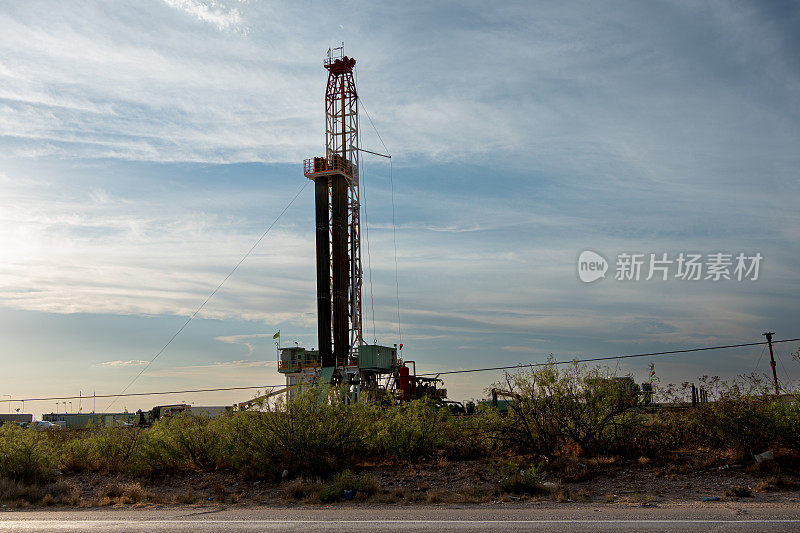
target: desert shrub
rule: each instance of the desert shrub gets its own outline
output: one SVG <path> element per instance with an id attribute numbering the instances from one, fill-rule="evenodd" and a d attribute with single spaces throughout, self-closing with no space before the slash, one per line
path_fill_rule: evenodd
<path id="1" fill-rule="evenodd" d="M 549 492 L 547 488 L 542 483 L 540 469 L 539 465 L 533 464 L 527 466 L 510 463 L 501 463 L 497 466 L 500 479 L 498 483 L 498 489 L 503 492 L 515 494 L 524 494 L 537 495 Z"/>
<path id="2" fill-rule="evenodd" d="M 431 455 L 434 451 L 446 448 L 453 443 L 448 440 L 447 432 L 458 433 L 457 429 L 452 422 L 452 416 L 448 409 L 437 409 L 430 399 L 421 399 L 387 409 L 378 417 L 374 427 L 373 448 L 380 454 L 411 460 Z"/>
<path id="3" fill-rule="evenodd" d="M 176 459 L 180 463 L 187 463 L 201 470 L 214 470 L 223 463 L 223 432 L 219 430 L 224 424 L 224 419 L 216 419 L 188 414 L 183 415 L 162 421 L 158 426 L 152 438 L 158 435 L 161 441 L 161 452 L 171 459 Z"/>
<path id="4" fill-rule="evenodd" d="M 94 470 L 98 467 L 97 455 L 95 451 L 94 440 L 90 435 L 72 434 L 68 438 L 60 439 L 57 446 L 59 461 L 62 471 L 77 473 Z"/>
<path id="5" fill-rule="evenodd" d="M 736 447 L 751 453 L 757 453 L 776 439 L 775 411 L 764 382 L 756 376 L 738 378 L 730 383 L 714 378 L 701 378 L 711 400 L 716 400 L 705 404 L 701 404 L 688 412 L 689 418 L 693 418 L 692 423 L 695 433 L 702 441 L 698 443 L 720 449 Z"/>
<path id="6" fill-rule="evenodd" d="M 281 459 L 281 454 L 275 443 L 274 436 L 268 429 L 264 418 L 272 415 L 272 413 L 252 412 L 239 412 L 228 421 L 227 428 L 228 437 L 222 444 L 225 453 L 231 466 L 242 475 L 247 478 L 260 478 L 279 479 L 284 468 Z"/>
<path id="7" fill-rule="evenodd" d="M 372 476 L 365 474 L 359 476 L 355 474 L 350 470 L 347 469 L 335 475 L 331 482 L 327 483 L 320 488 L 318 495 L 319 500 L 323 503 L 344 500 L 348 491 L 355 491 L 362 494 L 367 497 L 371 497 L 379 490 L 379 486 Z"/>
<path id="8" fill-rule="evenodd" d="M 232 465 L 246 474 L 272 476 L 277 476 L 285 469 L 293 476 L 316 478 L 325 477 L 336 471 L 341 463 L 363 450 L 367 407 L 359 404 L 345 405 L 341 400 L 342 391 L 336 388 L 316 387 L 304 391 L 290 401 L 283 399 L 272 405 L 265 405 L 262 412 L 240 413 L 227 425 L 228 440 L 224 447 L 230 452 Z"/>
<path id="9" fill-rule="evenodd" d="M 184 455 L 179 449 L 169 430 L 168 424 L 161 421 L 148 428 L 142 430 L 133 453 L 126 464 L 125 470 L 130 474 L 140 476 L 153 476 L 159 474 L 173 473 L 187 466 Z"/>
<path id="10" fill-rule="evenodd" d="M 143 428 L 137 427 L 106 427 L 93 430 L 92 439 L 93 450 L 96 455 L 97 469 L 103 469 L 109 472 L 119 472 L 127 465 L 136 452 L 143 432 Z"/>
<path id="11" fill-rule="evenodd" d="M 561 369 L 554 364 L 506 375 L 503 383 L 495 384 L 495 388 L 507 391 L 512 400 L 507 416 L 495 419 L 498 424 L 493 437 L 523 452 L 551 456 L 571 451 L 590 455 L 614 452 L 628 446 L 636 426 L 641 423 L 640 415 L 628 409 L 635 400 L 618 381 L 604 378 L 599 368 L 589 369 L 576 363 Z"/>
<path id="12" fill-rule="evenodd" d="M 476 408 L 471 416 L 450 415 L 444 418 L 445 424 L 441 427 L 444 437 L 442 452 L 446 457 L 457 460 L 481 458 L 492 452 L 493 441 L 489 438 L 494 427 L 494 418 L 497 413 L 491 410 L 483 409 L 479 411 Z"/>
<path id="13" fill-rule="evenodd" d="M 749 375 L 726 381 L 705 376 L 699 379 L 702 386 L 708 393 L 710 401 L 680 410 L 666 411 L 653 418 L 651 426 L 642 430 L 650 437 L 648 441 L 655 452 L 670 448 L 695 447 L 736 451 L 743 458 L 780 444 L 798 451 L 800 443 L 800 407 L 796 401 L 787 403 L 773 395 L 769 386 L 759 376 Z M 688 405 L 690 383 L 685 383 L 678 387 L 672 385 L 664 391 L 668 403 Z"/>
<path id="14" fill-rule="evenodd" d="M 796 451 L 800 451 L 800 396 L 796 395 L 792 402 L 788 402 L 779 400 L 770 403 L 770 408 L 773 425 L 774 438 L 780 444 Z"/>
<path id="15" fill-rule="evenodd" d="M 53 476 L 53 471 L 57 466 L 57 457 L 54 449 L 40 433 L 30 429 L 24 429 L 14 425 L 7 424 L 0 427 L 0 476 L 14 480 L 30 483 L 50 480 Z"/>

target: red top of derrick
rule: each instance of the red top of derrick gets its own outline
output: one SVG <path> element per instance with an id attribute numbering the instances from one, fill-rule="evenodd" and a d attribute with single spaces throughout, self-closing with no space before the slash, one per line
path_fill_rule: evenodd
<path id="1" fill-rule="evenodd" d="M 343 58 L 334 60 L 330 63 L 326 62 L 325 67 L 327 69 L 332 73 L 336 75 L 347 73 L 351 73 L 353 68 L 356 63 L 356 59 L 345 56 Z"/>

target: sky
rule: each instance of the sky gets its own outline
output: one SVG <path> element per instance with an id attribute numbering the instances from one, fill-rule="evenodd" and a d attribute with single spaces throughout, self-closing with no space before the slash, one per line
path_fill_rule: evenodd
<path id="1" fill-rule="evenodd" d="M 280 384 L 273 334 L 280 329 L 282 343 L 316 347 L 313 192 L 302 175 L 301 160 L 324 152 L 323 103 L 326 75 L 321 62 L 328 49 L 345 42 L 345 53 L 356 58 L 363 148 L 392 154 L 392 162 L 365 154 L 362 167 L 369 254 L 364 288 L 366 341 L 404 344 L 404 358 L 415 360 L 419 373 L 570 359 L 757 342 L 770 330 L 777 339 L 798 338 L 800 200 L 800 6 L 794 2 L 493 2 L 332 2 L 275 3 L 225 0 L 151 0 L 107 3 L 8 2 L 0 7 L 0 402 L 0 411 L 106 410 L 110 401 L 18 402 L 24 398 L 118 393 L 141 372 L 296 196 L 279 221 L 191 322 L 128 389 L 128 393 Z M 610 362 L 608 372 L 647 380 L 651 361 L 662 384 L 770 371 L 764 348 L 756 347 Z M 181 401 L 220 406 L 253 397 L 255 390 L 120 399 L 111 408 L 132 410 Z M 732 254 L 728 280 L 676 278 L 680 253 L 700 255 L 706 270 L 713 254 Z M 451 399 L 479 398 L 500 373 L 444 375 Z M 776 344 L 779 379 L 790 385 L 800 380 L 799 342 Z M 579 255 L 589 249 L 606 261 L 606 277 L 587 283 L 579 278 Z M 616 279 L 621 254 L 644 254 L 641 279 Z M 757 272 L 736 280 L 735 258 L 762 257 Z M 647 279 L 650 254 L 670 260 L 666 278 Z"/>

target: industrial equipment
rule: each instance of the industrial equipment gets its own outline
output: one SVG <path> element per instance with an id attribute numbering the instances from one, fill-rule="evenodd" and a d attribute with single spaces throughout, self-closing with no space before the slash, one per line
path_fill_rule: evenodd
<path id="1" fill-rule="evenodd" d="M 156 406 L 149 411 L 145 412 L 141 410 L 137 411 L 137 416 L 136 425 L 141 426 L 149 426 L 158 420 L 182 414 L 191 412 L 191 405 L 183 403 L 181 404 L 177 404 L 160 406 Z"/>
<path id="2" fill-rule="evenodd" d="M 318 349 L 309 350 L 299 346 L 278 348 L 278 371 L 286 376 L 287 391 L 290 396 L 305 383 L 343 384 L 348 388 L 347 401 L 408 401 L 427 396 L 443 403 L 447 391 L 439 387 L 441 379 L 412 376 L 401 356 L 402 345 L 385 346 L 365 343 L 362 332 L 362 278 L 359 167 L 360 144 L 358 111 L 359 103 L 354 74 L 356 60 L 345 55 L 343 46 L 329 50 L 323 64 L 328 74 L 325 96 L 325 155 L 304 160 L 304 176 L 314 182 L 315 198 L 317 303 L 318 321 Z"/>

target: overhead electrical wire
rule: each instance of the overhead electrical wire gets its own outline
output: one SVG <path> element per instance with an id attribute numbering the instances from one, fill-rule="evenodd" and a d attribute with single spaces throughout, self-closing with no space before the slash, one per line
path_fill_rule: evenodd
<path id="1" fill-rule="evenodd" d="M 111 398 L 160 395 L 175 394 L 183 394 L 213 392 L 240 390 L 265 389 L 272 389 L 286 386 L 284 385 L 262 385 L 258 386 L 228 387 L 219 388 L 197 389 L 170 391 L 147 392 L 141 393 L 112 394 L 96 395 L 85 395 L 56 397 L 34 398 L 18 399 L 0 400 L 0 403 L 17 402 L 28 402 L 43 401 L 62 400 L 83 399 L 81 400 L 100 398 Z"/>
<path id="2" fill-rule="evenodd" d="M 435 376 L 451 374 L 503 370 L 521 368 L 539 367 L 543 366 L 589 362 L 630 358 L 662 356 L 705 351 L 755 346 L 769 344 L 765 341 L 746 343 L 657 352 L 622 355 L 616 355 L 582 359 L 513 365 L 496 367 L 435 372 L 416 374 L 418 376 Z M 117 397 L 159 395 L 225 391 L 238 390 L 276 388 L 285 385 L 262 385 L 261 386 L 233 387 L 171 391 L 161 391 L 157 392 L 79 396 L 36 398 L 0 400 L 0 403 L 59 400 Z M 800 337 L 781 340 L 772 340 L 773 344 L 800 341 Z"/>
<path id="3" fill-rule="evenodd" d="M 762 350 L 753 372 L 757 372 L 759 366 L 764 354 L 767 347 L 765 344 L 762 348 Z"/>
<path id="4" fill-rule="evenodd" d="M 484 368 L 456 370 L 450 371 L 433 372 L 418 374 L 416 376 L 437 376 L 441 375 L 491 371 L 524 368 L 528 368 L 545 366 L 589 362 L 594 362 L 618 359 L 622 359 L 671 355 L 685 353 L 734 348 L 754 346 L 768 344 L 767 341 L 757 342 L 687 349 L 637 354 L 607 356 L 591 358 L 544 362 Z M 791 339 L 779 340 L 772 340 L 772 344 L 800 341 L 800 337 Z"/>
<path id="5" fill-rule="evenodd" d="M 780 364 L 782 369 L 783 369 L 787 384 L 790 380 L 789 379 L 789 374 L 783 363 L 782 359 L 779 354 L 775 354 L 777 359 Z M 783 386 L 782 389 L 783 387 L 785 391 L 785 389 Z"/>
<path id="6" fill-rule="evenodd" d="M 161 348 L 133 379 L 125 386 L 121 392 L 123 394 L 148 370 L 153 363 L 180 334 L 235 272 L 269 233 L 278 221 L 305 189 L 308 184 L 308 180 L 303 180 L 304 182 L 297 192 L 267 228 L 238 262 L 199 306 Z M 107 406 L 107 410 L 111 408 L 120 396 L 116 395 L 114 400 Z"/>

